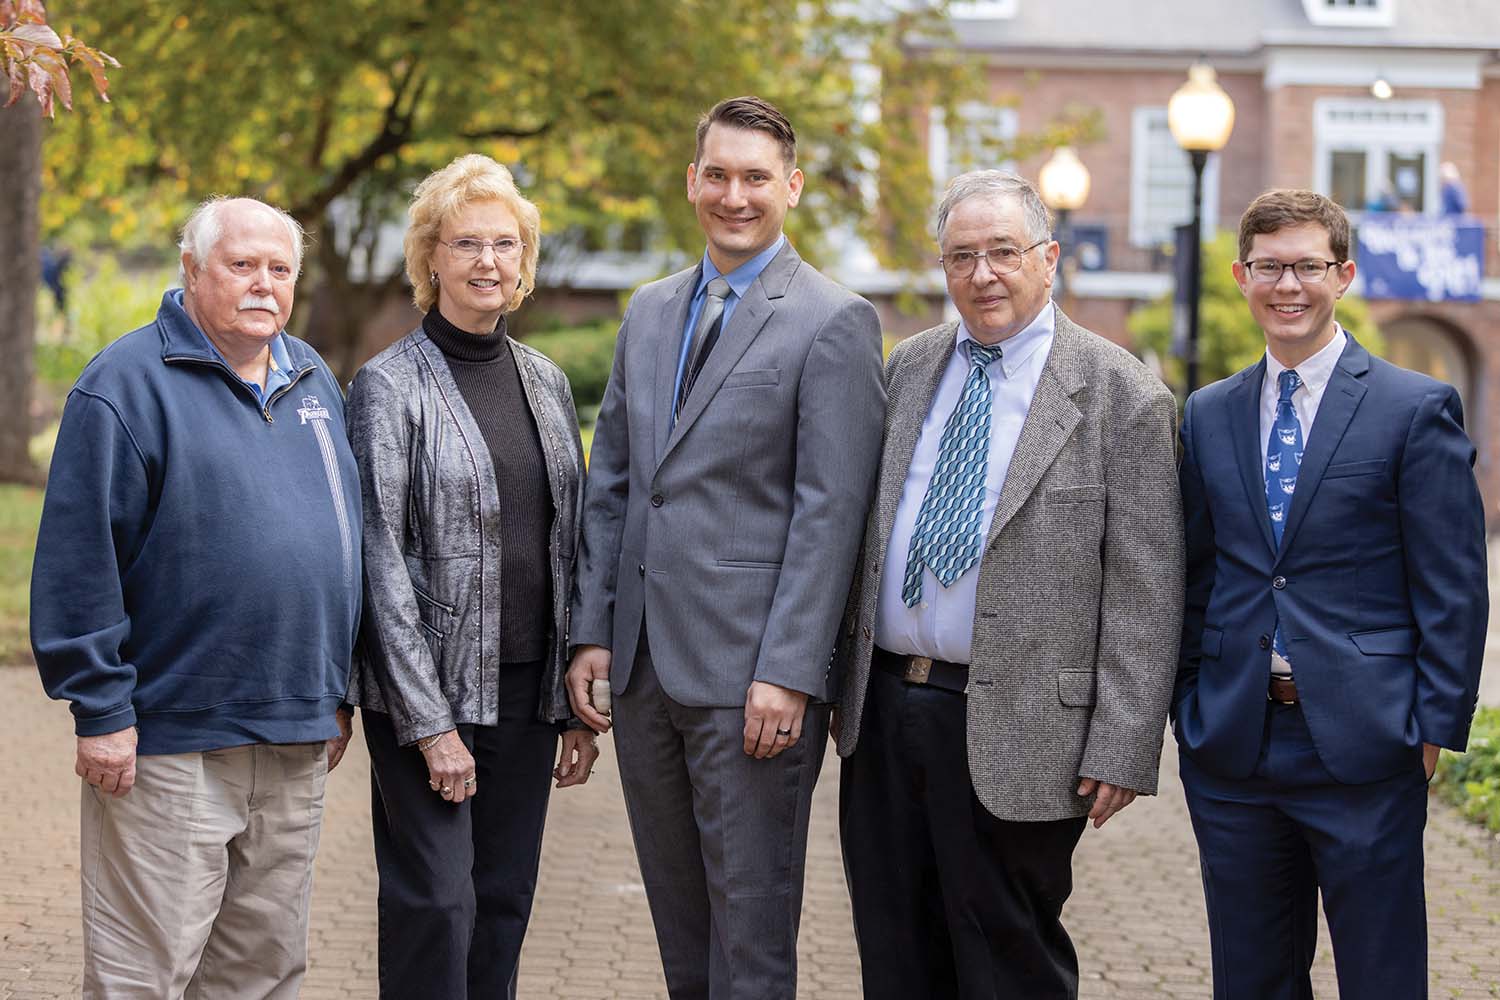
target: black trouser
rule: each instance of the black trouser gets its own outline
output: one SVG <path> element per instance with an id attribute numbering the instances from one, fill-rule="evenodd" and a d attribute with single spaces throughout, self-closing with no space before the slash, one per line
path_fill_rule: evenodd
<path id="1" fill-rule="evenodd" d="M 1050 1000 L 1077 997 L 1077 956 L 1059 918 L 1072 886 L 1071 859 L 1087 818 L 1012 823 L 995 818 L 980 802 L 972 789 L 967 758 L 964 695 L 872 671 L 857 748 L 841 770 L 840 827 L 866 1000 Z"/>
<path id="2" fill-rule="evenodd" d="M 381 997 L 391 1000 L 514 997 L 519 956 L 533 901 L 558 730 L 536 719 L 542 663 L 508 664 L 500 671 L 499 718 L 495 726 L 458 726 L 459 734 L 476 759 L 477 796 L 455 806 L 430 789 L 424 756 L 413 747 L 399 747 L 387 715 L 361 712 L 372 765 L 372 815 L 379 884 L 379 976 Z"/>

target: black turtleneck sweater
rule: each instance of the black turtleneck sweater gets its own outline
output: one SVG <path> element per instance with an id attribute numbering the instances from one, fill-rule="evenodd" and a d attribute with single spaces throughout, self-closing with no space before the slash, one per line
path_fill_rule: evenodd
<path id="1" fill-rule="evenodd" d="M 479 335 L 458 329 L 434 309 L 424 316 L 423 330 L 444 355 L 466 406 L 470 409 L 490 454 L 499 495 L 501 575 L 499 661 L 522 662 L 545 659 L 552 622 L 549 542 L 554 510 L 538 429 L 526 398 L 502 318 L 495 332 Z"/>

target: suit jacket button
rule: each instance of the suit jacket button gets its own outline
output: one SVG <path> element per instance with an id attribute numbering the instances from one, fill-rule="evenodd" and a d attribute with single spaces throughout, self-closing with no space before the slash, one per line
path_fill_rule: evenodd
<path id="1" fill-rule="evenodd" d="M 651 497 L 650 501 L 653 507 L 661 507 L 664 503 L 664 497 L 659 494 L 655 494 Z"/>
<path id="2" fill-rule="evenodd" d="M 638 565 L 638 572 L 640 576 L 644 577 L 646 572 L 644 564 L 643 563 Z"/>
<path id="3" fill-rule="evenodd" d="M 1273 588 L 1279 590 L 1284 589 L 1287 584 L 1286 578 L 1279 575 L 1273 578 L 1272 583 Z"/>
<path id="4" fill-rule="evenodd" d="M 1270 648 L 1272 641 L 1270 636 L 1263 634 L 1259 636 L 1258 641 L 1259 648 L 1263 650 Z"/>

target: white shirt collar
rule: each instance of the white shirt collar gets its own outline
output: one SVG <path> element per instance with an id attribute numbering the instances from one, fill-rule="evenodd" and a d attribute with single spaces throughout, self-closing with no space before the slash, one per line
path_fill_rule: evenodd
<path id="1" fill-rule="evenodd" d="M 1319 351 L 1295 367 L 1298 376 L 1311 395 L 1320 396 L 1330 379 L 1347 343 L 1347 334 L 1336 324 L 1335 336 Z M 1268 386 L 1277 386 L 1280 374 L 1289 367 L 1280 363 L 1267 348 L 1266 357 L 1267 364 L 1265 380 Z"/>
<path id="2" fill-rule="evenodd" d="M 1018 333 L 999 343 L 1002 350 L 1001 368 L 1006 378 L 1010 378 L 1034 355 L 1037 350 L 1051 341 L 1055 327 L 1055 308 L 1050 299 L 1031 323 Z M 962 345 L 967 341 L 977 342 L 961 320 L 956 331 L 955 350 L 963 350 Z"/>

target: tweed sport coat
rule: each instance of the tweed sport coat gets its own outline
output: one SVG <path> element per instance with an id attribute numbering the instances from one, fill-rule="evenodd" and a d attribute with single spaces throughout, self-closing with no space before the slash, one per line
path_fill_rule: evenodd
<path id="1" fill-rule="evenodd" d="M 1175 455 L 1176 404 L 1172 394 L 1146 367 L 1119 347 L 1073 323 L 1058 310 L 1053 343 L 1004 482 L 980 562 L 967 699 L 968 762 L 974 789 L 987 810 L 1003 820 L 1041 821 L 1084 815 L 1092 801 L 1075 793 L 1080 776 L 1154 794 L 1177 654 L 1184 595 L 1184 557 Z M 928 409 L 955 344 L 956 322 L 912 336 L 893 351 L 887 366 L 886 432 L 876 494 L 834 661 L 842 682 L 837 738 L 841 757 L 855 751 L 871 664 L 879 579 L 908 468 Z"/>

